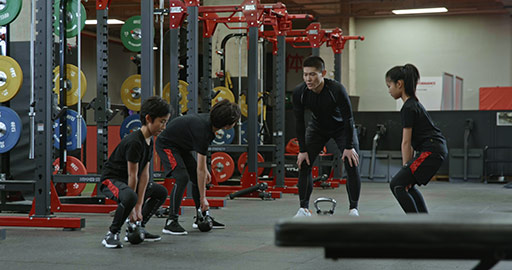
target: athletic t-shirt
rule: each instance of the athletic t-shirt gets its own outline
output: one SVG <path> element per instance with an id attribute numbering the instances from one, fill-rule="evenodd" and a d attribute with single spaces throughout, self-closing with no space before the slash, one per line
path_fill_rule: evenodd
<path id="1" fill-rule="evenodd" d="M 131 133 L 121 140 L 119 144 L 112 153 L 109 158 L 104 167 L 101 178 L 102 180 L 109 179 L 116 179 L 128 183 L 128 161 L 139 164 L 139 168 L 137 176 L 139 177 L 147 163 L 151 160 L 153 153 L 153 141 L 151 138 L 149 146 L 147 143 L 141 130 L 138 130 Z"/>
<path id="2" fill-rule="evenodd" d="M 350 100 L 346 90 L 342 84 L 334 80 L 328 79 L 324 79 L 324 87 L 320 93 L 316 93 L 308 89 L 306 83 L 299 84 L 293 91 L 293 105 L 296 122 L 296 130 L 299 143 L 300 151 L 305 153 L 305 134 L 306 128 L 304 116 L 305 109 L 311 110 L 312 114 L 312 127 L 318 130 L 328 132 L 338 130 L 342 127 L 346 141 L 345 149 L 349 149 L 353 148 L 353 140 L 354 124 Z"/>
<path id="3" fill-rule="evenodd" d="M 203 155 L 207 155 L 209 145 L 216 136 L 212 130 L 212 125 L 209 119 L 209 114 L 187 114 L 187 115 L 176 117 L 168 123 L 166 128 L 157 138 L 156 143 L 160 146 L 166 147 L 167 146 L 173 146 L 185 151 L 195 151 Z"/>
<path id="4" fill-rule="evenodd" d="M 409 98 L 403 105 L 401 109 L 402 128 L 412 128 L 412 146 L 415 151 L 434 151 L 439 150 L 439 144 L 445 144 L 446 142 L 444 137 L 439 129 L 434 124 L 429 114 L 420 102 L 414 98 Z"/>

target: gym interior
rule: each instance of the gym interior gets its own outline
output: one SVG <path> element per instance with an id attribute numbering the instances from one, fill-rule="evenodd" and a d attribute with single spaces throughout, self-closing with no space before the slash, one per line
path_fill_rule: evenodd
<path id="1" fill-rule="evenodd" d="M 96 269 L 156 267 L 174 269 L 496 269 L 512 269 L 512 166 L 512 0 L 403 0 L 282 0 L 168 0 L 141 1 L 131 0 L 0 0 L 0 269 Z M 217 131 L 208 149 L 208 162 L 211 178 L 206 195 L 212 216 L 226 224 L 225 228 L 203 231 L 192 227 L 196 214 L 191 188 L 187 188 L 180 209 L 180 219 L 189 234 L 184 236 L 162 235 L 160 242 L 124 243 L 124 248 L 107 250 L 101 244 L 118 204 L 100 193 L 101 176 L 105 163 L 124 137 L 141 128 L 141 102 L 154 95 L 162 97 L 173 109 L 171 119 L 189 114 L 206 113 L 224 98 L 240 106 L 242 116 L 233 128 Z M 299 146 L 293 97 L 294 88 L 303 82 L 303 60 L 315 55 L 325 60 L 324 78 L 342 83 L 349 97 L 358 144 L 358 170 L 360 181 L 359 216 L 350 216 L 345 165 L 336 142 L 329 140 L 313 164 L 310 177 L 313 184 L 310 206 L 313 217 L 294 217 L 299 205 Z M 390 97 L 385 74 L 391 67 L 413 63 L 421 75 L 415 94 L 446 140 L 447 156 L 427 185 L 419 187 L 429 209 L 428 214 L 405 214 L 389 186 L 404 165 L 402 147 L 403 131 L 402 100 Z M 176 180 L 165 175 L 159 155 L 155 151 L 150 167 L 150 179 L 171 193 Z M 169 196 L 147 224 L 147 230 L 161 234 L 170 203 Z M 306 122 L 315 121 L 309 111 L 305 112 Z"/>

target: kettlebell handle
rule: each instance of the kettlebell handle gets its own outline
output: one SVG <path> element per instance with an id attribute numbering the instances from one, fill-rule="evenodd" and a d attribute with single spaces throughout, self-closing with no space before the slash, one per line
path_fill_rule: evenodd
<path id="1" fill-rule="evenodd" d="M 314 206 L 316 210 L 317 214 L 321 214 L 324 215 L 329 214 L 333 216 L 336 205 L 336 200 L 332 198 L 321 197 L 321 198 L 316 199 L 314 202 Z M 322 202 L 327 202 L 332 204 L 332 206 L 330 210 L 326 211 L 321 210 L 318 205 L 318 204 Z"/>

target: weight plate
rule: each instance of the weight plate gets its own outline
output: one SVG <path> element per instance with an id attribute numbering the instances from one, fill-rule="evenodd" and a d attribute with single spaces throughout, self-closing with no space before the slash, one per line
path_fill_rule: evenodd
<path id="1" fill-rule="evenodd" d="M 13 110 L 7 107 L 0 106 L 0 153 L 5 153 L 9 151 L 16 146 L 18 142 L 21 135 L 22 126 L 21 124 L 21 120 L 17 113 Z"/>
<path id="2" fill-rule="evenodd" d="M 0 56 L 0 102 L 6 102 L 13 98 L 17 94 L 21 87 L 23 82 L 23 77 L 22 70 L 19 64 L 13 58 L 6 56 Z"/>
<path id="3" fill-rule="evenodd" d="M 248 125 L 248 121 L 244 121 L 241 126 L 241 132 L 242 144 L 248 144 L 247 133 Z M 262 127 L 261 123 L 258 123 L 258 135 Z M 259 135 L 257 137 L 257 144 L 260 144 L 261 140 Z"/>
<path id="4" fill-rule="evenodd" d="M 218 86 L 213 89 L 214 93 L 214 97 L 211 101 L 211 102 L 212 107 L 217 103 L 221 101 L 222 100 L 227 99 L 231 102 L 235 102 L 235 99 L 233 94 L 231 90 L 226 87 L 222 86 Z"/>
<path id="5" fill-rule="evenodd" d="M 66 78 L 68 83 L 66 100 L 67 106 L 71 106 L 77 104 L 79 99 L 78 82 L 78 73 L 79 75 L 78 69 L 75 65 L 67 64 L 66 67 Z M 58 102 L 60 103 L 60 65 L 53 69 L 54 77 L 54 82 L 55 88 L 52 90 L 56 93 L 58 98 Z M 80 70 L 81 86 L 81 94 L 80 98 L 83 98 L 87 90 L 87 82 L 84 73 Z"/>
<path id="6" fill-rule="evenodd" d="M 234 172 L 235 165 L 233 160 L 230 155 L 224 152 L 216 152 L 211 155 L 211 163 L 212 173 L 217 181 L 218 182 L 224 182 L 230 179 Z"/>
<path id="7" fill-rule="evenodd" d="M 121 97 L 122 101 L 129 110 L 136 111 L 140 111 L 141 103 L 141 74 L 136 74 L 128 77 L 123 83 L 121 87 Z"/>
<path id="8" fill-rule="evenodd" d="M 73 175 L 87 175 L 87 170 L 84 164 L 78 159 L 72 156 L 67 156 L 67 160 L 66 167 L 67 173 Z M 66 191 L 66 196 L 79 196 L 85 188 L 87 183 L 66 183 L 67 193 Z M 60 159 L 58 158 L 53 162 L 54 170 L 53 174 L 57 174 L 60 168 Z"/>
<path id="9" fill-rule="evenodd" d="M 178 84 L 179 90 L 179 96 L 178 98 L 180 99 L 179 103 L 181 108 L 181 112 L 182 114 L 188 111 L 188 101 L 187 97 L 189 92 L 188 91 L 188 83 L 184 81 L 180 80 L 179 81 L 179 86 Z M 164 88 L 163 93 L 163 98 L 169 103 L 171 102 L 170 95 L 170 83 L 167 83 Z"/>
<path id="10" fill-rule="evenodd" d="M 246 97 L 245 95 L 241 95 L 241 114 L 245 117 L 249 116 L 248 115 L 248 106 L 246 103 Z M 261 98 L 263 94 L 260 92 L 258 92 L 258 109 L 257 107 L 258 115 L 262 114 L 261 113 L 263 99 Z"/>
<path id="11" fill-rule="evenodd" d="M 140 52 L 142 43 L 141 26 L 141 16 L 132 16 L 125 22 L 121 29 L 121 39 L 124 46 L 129 50 L 133 52 Z"/>
<path id="12" fill-rule="evenodd" d="M 237 167 L 240 174 L 243 174 L 243 171 L 247 162 L 247 152 L 245 152 L 240 155 L 240 156 L 237 163 L 238 166 Z M 263 162 L 265 161 L 263 157 L 260 153 L 257 153 L 257 157 L 258 163 Z M 258 167 L 257 173 L 259 177 L 262 173 L 263 173 L 264 169 L 263 167 Z"/>
<path id="13" fill-rule="evenodd" d="M 16 19 L 19 14 L 22 7 L 22 1 L 24 0 L 7 0 L 0 4 L 0 25 L 3 26 L 7 25 Z"/>
<path id="14" fill-rule="evenodd" d="M 77 36 L 79 32 L 78 27 L 78 0 L 67 0 L 66 11 L 66 37 L 71 38 Z M 55 0 L 53 8 L 54 8 L 54 34 L 59 36 L 59 32 L 60 28 L 59 25 L 60 13 L 59 15 L 60 9 L 60 0 Z M 84 6 L 80 3 L 80 10 L 81 14 L 80 23 L 81 28 L 80 31 L 82 31 L 85 25 L 86 15 L 86 11 Z"/>
<path id="15" fill-rule="evenodd" d="M 232 129 L 224 130 L 226 129 L 221 129 L 215 132 L 215 137 L 212 143 L 216 145 L 231 144 L 235 136 L 234 137 L 235 133 L 234 128 L 230 128 Z"/>
<path id="16" fill-rule="evenodd" d="M 132 114 L 124 119 L 121 125 L 120 130 L 120 135 L 121 139 L 122 139 L 129 134 L 134 131 L 138 130 L 142 127 L 142 123 L 140 119 L 140 115 L 138 114 Z"/>
<path id="17" fill-rule="evenodd" d="M 68 151 L 77 149 L 78 145 L 77 137 L 78 133 L 77 129 L 78 125 L 78 117 L 77 119 L 78 114 L 76 111 L 68 109 L 66 114 L 67 124 L 67 141 L 66 145 Z M 54 132 L 53 136 L 54 140 L 54 147 L 58 149 L 60 148 L 60 130 L 59 132 L 60 119 L 57 119 L 53 125 Z M 82 131 L 82 138 L 81 144 L 85 143 L 86 135 L 87 131 L 86 124 L 83 118 L 81 119 Z"/>

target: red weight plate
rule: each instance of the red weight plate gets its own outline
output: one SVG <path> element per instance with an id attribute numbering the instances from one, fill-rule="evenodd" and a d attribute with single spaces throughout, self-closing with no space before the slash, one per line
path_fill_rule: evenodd
<path id="1" fill-rule="evenodd" d="M 83 163 L 78 159 L 72 156 L 67 156 L 67 164 L 66 166 L 68 174 L 77 175 L 83 175 L 87 174 L 87 170 Z M 66 183 L 67 191 L 66 196 L 76 196 L 80 195 L 85 188 L 87 183 Z M 61 159 L 57 158 L 53 164 L 55 169 L 54 174 L 58 172 L 60 168 L 59 164 Z"/>
<path id="2" fill-rule="evenodd" d="M 247 152 L 245 152 L 241 154 L 238 160 L 238 169 L 241 175 L 243 172 L 245 165 L 247 162 Z M 259 162 L 263 162 L 265 161 L 263 157 L 259 152 L 257 157 L 258 161 Z M 258 176 L 259 176 L 263 173 L 264 169 L 263 167 L 258 167 Z"/>
<path id="3" fill-rule="evenodd" d="M 235 165 L 233 160 L 230 155 L 224 152 L 216 152 L 211 155 L 211 164 L 212 172 L 216 178 L 217 182 L 222 182 L 226 181 L 231 178 L 234 172 L 234 169 Z"/>

